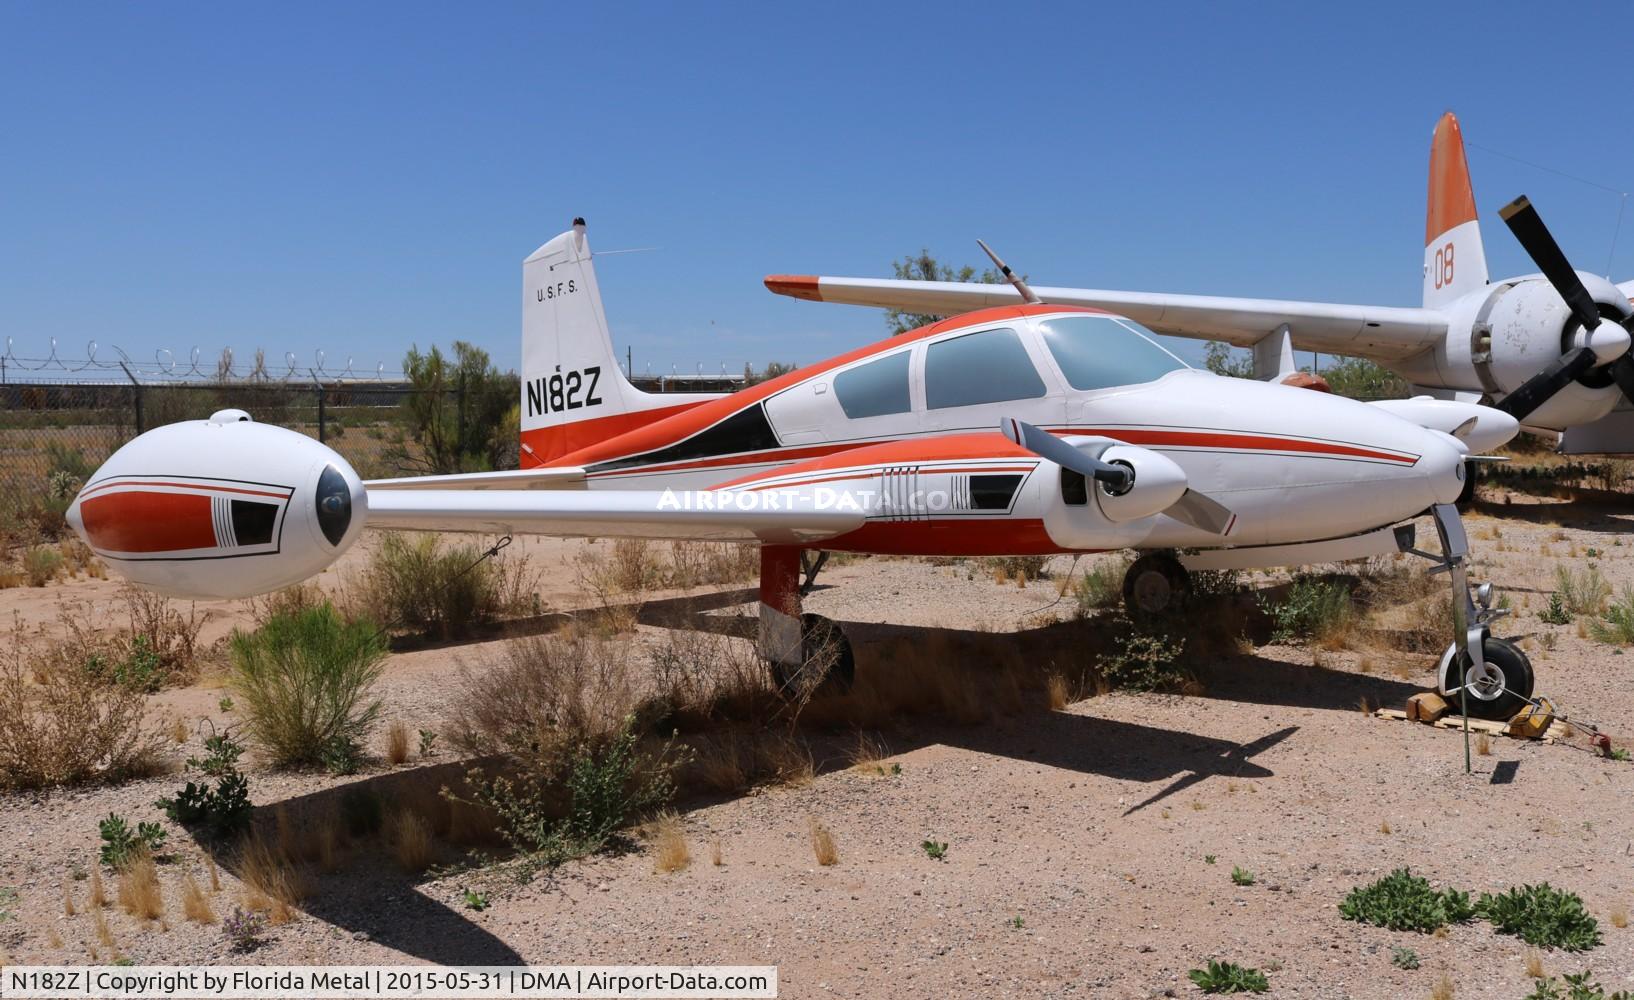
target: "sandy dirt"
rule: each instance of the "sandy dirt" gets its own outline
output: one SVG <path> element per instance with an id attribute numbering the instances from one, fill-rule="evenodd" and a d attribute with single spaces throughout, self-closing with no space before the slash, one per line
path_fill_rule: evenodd
<path id="1" fill-rule="evenodd" d="M 1041 697 L 993 723 L 965 727 L 927 716 L 904 719 L 879 733 L 891 753 L 878 770 L 860 770 L 820 742 L 814 780 L 686 806 L 681 817 L 693 861 L 682 872 L 657 874 L 650 849 L 580 861 L 525 885 L 492 867 L 411 879 L 377 852 L 360 851 L 252 955 L 231 954 L 220 930 L 183 921 L 178 900 L 182 872 L 205 880 L 204 850 L 175 828 L 162 878 L 170 909 L 163 927 L 106 910 L 117 953 L 140 963 L 777 964 L 784 997 L 1198 996 L 1185 973 L 1214 956 L 1267 970 L 1274 997 L 1425 997 L 1444 975 L 1460 997 L 1524 997 L 1529 946 L 1476 921 L 1437 938 L 1344 922 L 1335 908 L 1348 890 L 1405 864 L 1437 883 L 1479 892 L 1545 880 L 1579 893 L 1600 921 L 1606 943 L 1586 954 L 1543 953 L 1550 974 L 1591 968 L 1608 988 L 1634 988 L 1634 929 L 1612 927 L 1611 914 L 1634 905 L 1634 765 L 1598 758 L 1577 747 L 1498 739 L 1467 776 L 1458 734 L 1364 715 L 1358 704 L 1397 705 L 1430 681 L 1430 658 L 1404 653 L 1263 646 L 1200 666 L 1201 695 L 1104 694 L 1049 712 Z M 1592 557 L 1615 586 L 1634 586 L 1632 504 L 1536 501 L 1484 502 L 1468 521 L 1482 574 L 1511 596 L 1517 612 L 1499 633 L 1527 637 L 1543 694 L 1620 735 L 1634 735 L 1634 650 L 1618 650 L 1540 621 L 1558 564 L 1581 565 Z M 112 812 L 152 820 L 154 799 L 180 784 L 174 774 L 122 785 L 0 797 L 0 886 L 18 890 L 0 927 L 0 949 L 14 962 L 84 962 L 97 947 L 79 873 L 94 866 L 98 819 Z M 888 669 L 869 654 L 881 639 L 957 633 L 974 656 L 1072 610 L 1049 581 L 1003 586 L 978 569 L 913 560 L 860 560 L 828 570 L 807 608 L 845 622 L 858 647 L 859 670 Z M 463 667 L 480 671 L 493 660 L 497 639 L 393 654 L 382 687 L 387 717 L 435 730 Z M 395 768 L 378 761 L 353 778 L 273 772 L 250 761 L 251 794 L 259 807 L 438 767 L 452 779 L 459 767 L 448 753 Z M 88 601 L 105 614 L 118 603 L 116 583 L 84 580 L 0 592 L 0 615 L 49 631 L 64 601 Z M 590 542 L 519 542 L 542 575 L 541 611 L 583 606 L 571 562 Z M 153 717 L 228 724 L 219 677 L 152 697 Z M 250 619 L 243 603 L 203 606 L 211 641 Z M 833 831 L 839 863 L 818 866 L 808 832 L 814 819 Z M 229 865 L 212 906 L 225 915 L 241 897 Z M 1390 962 L 1392 945 L 1414 948 L 1422 968 L 1402 971 Z M 368 553 L 358 550 L 322 578 L 333 589 Z M 475 913 L 460 903 L 465 888 L 488 892 L 491 907 Z M 940 862 L 921 850 L 926 839 L 949 845 Z M 1255 873 L 1253 886 L 1232 884 L 1234 865 Z M 63 914 L 64 882 L 80 913 Z M 179 752 L 199 752 L 197 734 Z"/>

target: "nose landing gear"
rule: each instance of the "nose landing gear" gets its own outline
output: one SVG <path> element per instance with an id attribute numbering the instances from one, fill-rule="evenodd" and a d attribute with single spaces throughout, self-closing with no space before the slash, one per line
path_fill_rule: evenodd
<path id="1" fill-rule="evenodd" d="M 1431 509 L 1442 547 L 1440 555 L 1406 547 L 1404 550 L 1438 563 L 1430 572 L 1448 572 L 1453 589 L 1454 640 L 1443 654 L 1438 674 L 1440 694 L 1471 717 L 1500 721 L 1511 719 L 1533 696 L 1534 674 L 1527 656 L 1513 643 L 1490 636 L 1490 624 L 1509 613 L 1506 609 L 1494 608 L 1491 583 L 1470 587 L 1467 577 L 1468 540 L 1454 504 L 1437 504 Z"/>
<path id="2" fill-rule="evenodd" d="M 1190 574 L 1176 557 L 1166 552 L 1154 552 L 1142 556 L 1130 566 L 1124 578 L 1122 591 L 1126 613 L 1137 621 L 1149 619 L 1173 612 L 1184 606 L 1191 593 Z"/>

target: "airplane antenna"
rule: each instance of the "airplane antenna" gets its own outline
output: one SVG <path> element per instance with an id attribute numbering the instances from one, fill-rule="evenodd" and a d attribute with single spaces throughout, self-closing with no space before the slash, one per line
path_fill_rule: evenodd
<path id="1" fill-rule="evenodd" d="M 1030 288 L 1020 276 L 1014 274 L 1010 268 L 998 257 L 984 241 L 977 239 L 978 244 L 999 269 L 1001 273 L 1019 292 L 1025 302 L 1031 304 L 1040 304 L 1042 301 Z"/>

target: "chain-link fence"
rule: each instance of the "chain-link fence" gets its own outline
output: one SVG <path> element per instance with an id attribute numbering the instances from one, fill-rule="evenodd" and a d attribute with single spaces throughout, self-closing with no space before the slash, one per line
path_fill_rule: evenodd
<path id="1" fill-rule="evenodd" d="M 243 409 L 259 422 L 280 425 L 323 441 L 343 456 L 366 478 L 418 471 L 402 461 L 414 449 L 403 416 L 411 400 L 426 393 L 403 383 L 346 383 L 325 385 L 275 381 L 255 382 L 137 384 L 99 383 L 16 383 L 0 385 L 0 488 L 6 500 L 0 517 L 53 523 L 89 476 L 119 447 L 144 430 L 183 420 L 202 419 L 223 408 Z M 455 414 L 464 413 L 457 388 L 445 391 Z"/>

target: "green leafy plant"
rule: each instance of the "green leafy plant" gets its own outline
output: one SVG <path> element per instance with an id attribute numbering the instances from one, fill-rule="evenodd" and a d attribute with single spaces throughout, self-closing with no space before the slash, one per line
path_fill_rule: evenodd
<path id="1" fill-rule="evenodd" d="M 1551 977 L 1534 979 L 1535 987 L 1523 1000 L 1634 1000 L 1634 994 L 1623 989 L 1607 995 L 1602 985 L 1592 979 L 1590 970 L 1578 973 L 1565 975 L 1562 980 Z"/>
<path id="2" fill-rule="evenodd" d="M 462 901 L 467 908 L 479 912 L 488 908 L 489 904 L 488 894 L 467 889 L 462 892 Z"/>
<path id="3" fill-rule="evenodd" d="M 1634 585 L 1625 585 L 1620 591 L 1616 599 L 1607 606 L 1601 617 L 1589 622 L 1589 636 L 1598 642 L 1621 646 L 1634 645 Z"/>
<path id="4" fill-rule="evenodd" d="M 224 696 L 218 700 L 218 707 L 221 712 L 226 713 L 233 711 L 235 704 L 233 699 L 229 696 Z"/>
<path id="5" fill-rule="evenodd" d="M 0 924 L 17 918 L 12 910 L 19 900 L 19 891 L 13 887 L 0 887 Z"/>
<path id="6" fill-rule="evenodd" d="M 928 839 L 923 841 L 920 846 L 928 858 L 939 861 L 945 860 L 947 850 L 949 845 L 945 842 L 939 842 Z"/>
<path id="7" fill-rule="evenodd" d="M 554 868 L 567 861 L 598 852 L 613 842 L 617 829 L 635 815 L 666 802 L 674 792 L 674 764 L 669 747 L 655 756 L 640 752 L 635 718 L 631 715 L 618 735 L 603 744 L 581 743 L 569 758 L 566 775 L 559 783 L 533 772 L 514 779 L 504 776 L 488 777 L 480 768 L 470 771 L 466 780 L 476 802 L 492 810 L 499 819 L 501 835 L 532 864 Z M 566 799 L 565 816 L 559 804 Z"/>
<path id="8" fill-rule="evenodd" d="M 891 766 L 890 773 L 894 776 L 902 775 L 903 771 L 901 764 L 894 762 Z"/>
<path id="9" fill-rule="evenodd" d="M 1404 946 L 1393 946 L 1391 952 L 1391 960 L 1393 965 L 1404 970 L 1413 970 L 1420 968 L 1420 959 L 1416 952 L 1411 948 Z"/>
<path id="10" fill-rule="evenodd" d="M 369 697 L 387 653 L 386 638 L 368 622 L 343 620 L 331 605 L 325 604 L 273 615 L 255 632 L 235 631 L 231 638 L 232 682 L 245 703 L 249 733 L 275 765 L 335 765 L 354 755 L 379 712 L 380 702 Z"/>
<path id="11" fill-rule="evenodd" d="M 1349 588 L 1339 581 L 1301 574 L 1293 579 L 1283 599 L 1276 601 L 1261 601 L 1262 608 L 1273 622 L 1272 643 L 1285 643 L 1301 640 L 1326 638 L 1340 631 L 1353 615 L 1353 604 Z"/>
<path id="12" fill-rule="evenodd" d="M 1252 886 L 1256 881 L 1256 877 L 1253 872 L 1247 870 L 1237 866 L 1234 866 L 1230 874 L 1230 878 L 1233 884 L 1240 886 Z"/>
<path id="13" fill-rule="evenodd" d="M 1079 616 L 1086 616 L 1097 610 L 1117 607 L 1122 602 L 1122 582 L 1129 565 L 1128 561 L 1103 561 L 1090 567 L 1088 571 L 1074 583 L 1072 591 Z"/>
<path id="14" fill-rule="evenodd" d="M 1531 945 L 1568 951 L 1583 951 L 1598 946 L 1603 939 L 1596 920 L 1587 912 L 1582 900 L 1576 894 L 1554 888 L 1547 883 L 1512 888 L 1496 896 L 1483 893 L 1475 906 L 1475 912 L 1492 923 L 1498 932 L 1517 936 Z"/>
<path id="15" fill-rule="evenodd" d="M 166 835 L 159 823 L 141 822 L 133 829 L 125 818 L 111 813 L 107 818 L 99 822 L 99 832 L 102 843 L 99 856 L 102 864 L 115 869 L 122 869 L 144 852 L 150 855 L 157 854 L 165 842 Z"/>
<path id="16" fill-rule="evenodd" d="M 1019 930 L 1024 928 L 1024 920 L 1020 915 L 1016 915 L 1006 922 L 1013 929 Z"/>
<path id="17" fill-rule="evenodd" d="M 173 822 L 190 829 L 200 829 L 215 840 L 228 840 L 248 830 L 253 814 L 253 807 L 249 799 L 247 779 L 235 770 L 221 776 L 213 787 L 189 781 L 173 798 L 162 798 L 155 803 Z"/>
<path id="18" fill-rule="evenodd" d="M 207 754 L 202 758 L 188 757 L 186 766 L 212 777 L 219 777 L 236 771 L 238 761 L 245 749 L 228 733 L 220 733 L 207 738 L 203 743 Z"/>
<path id="19" fill-rule="evenodd" d="M 223 921 L 223 933 L 232 951 L 242 953 L 251 951 L 262 943 L 267 924 L 265 917 L 257 912 L 235 907 L 234 912 Z"/>
<path id="20" fill-rule="evenodd" d="M 1187 640 L 1183 636 L 1167 634 L 1161 631 L 1132 629 L 1120 633 L 1114 641 L 1114 648 L 1101 656 L 1098 665 L 1107 682 L 1114 687 L 1137 691 L 1154 691 L 1178 688 L 1190 676 L 1181 663 Z"/>
<path id="21" fill-rule="evenodd" d="M 1591 615 L 1598 614 L 1612 595 L 1612 587 L 1595 564 L 1590 563 L 1578 570 L 1565 565 L 1556 565 L 1556 591 L 1567 611 L 1574 615 Z"/>
<path id="22" fill-rule="evenodd" d="M 1204 968 L 1191 970 L 1187 977 L 1206 994 L 1265 993 L 1270 988 L 1266 975 L 1256 969 L 1211 959 Z"/>
<path id="23" fill-rule="evenodd" d="M 421 757 L 431 756 L 434 752 L 433 748 L 438 735 L 434 730 L 418 729 L 419 741 L 418 750 Z"/>
<path id="24" fill-rule="evenodd" d="M 1627 762 L 1631 760 L 1631 755 L 1629 749 L 1620 747 L 1611 749 L 1609 752 L 1610 759 L 1623 762 Z"/>
<path id="25" fill-rule="evenodd" d="M 1213 854 L 1204 855 L 1204 860 L 1206 864 L 1213 865 L 1217 863 L 1217 856 Z"/>
<path id="26" fill-rule="evenodd" d="M 1572 614 L 1567 610 L 1559 592 L 1551 592 L 1548 607 L 1539 615 L 1542 621 L 1549 624 L 1562 625 L 1570 624 L 1573 619 Z"/>
<path id="27" fill-rule="evenodd" d="M 1449 924 L 1467 921 L 1475 914 L 1467 893 L 1452 889 L 1434 890 L 1427 879 L 1412 875 L 1409 868 L 1401 868 L 1367 886 L 1355 887 L 1340 904 L 1339 913 L 1344 919 L 1381 926 L 1391 930 L 1407 930 L 1429 933 Z"/>
<path id="28" fill-rule="evenodd" d="M 23 570 L 31 587 L 43 587 L 57 576 L 63 564 L 63 558 L 59 549 L 41 545 L 29 548 L 23 555 Z"/>

